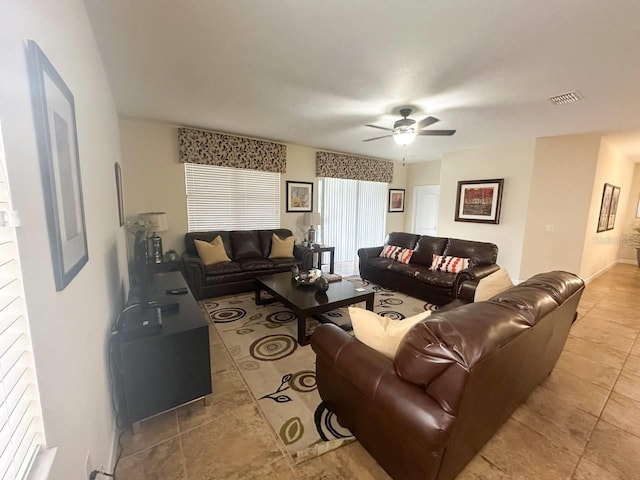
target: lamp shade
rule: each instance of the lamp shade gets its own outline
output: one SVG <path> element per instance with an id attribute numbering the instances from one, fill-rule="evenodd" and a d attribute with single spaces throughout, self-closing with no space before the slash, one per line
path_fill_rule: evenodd
<path id="1" fill-rule="evenodd" d="M 311 226 L 316 225 L 320 225 L 321 223 L 321 216 L 319 213 L 315 212 L 310 212 L 312 213 L 305 213 L 304 216 L 304 225 L 308 225 Z"/>
<path id="2" fill-rule="evenodd" d="M 393 136 L 395 143 L 402 146 L 410 144 L 416 139 L 417 133 L 415 129 L 411 127 L 403 128 L 394 131 Z"/>
<path id="3" fill-rule="evenodd" d="M 146 212 L 138 215 L 139 218 L 146 221 L 150 226 L 150 230 L 156 232 L 160 232 L 168 230 L 168 226 L 167 217 L 165 212 Z"/>

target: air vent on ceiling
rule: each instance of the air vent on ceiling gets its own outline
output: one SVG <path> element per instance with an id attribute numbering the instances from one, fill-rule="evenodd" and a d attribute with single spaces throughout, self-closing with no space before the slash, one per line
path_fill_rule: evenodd
<path id="1" fill-rule="evenodd" d="M 583 98 L 579 91 L 572 91 L 549 97 L 549 101 L 555 105 L 561 105 L 575 102 Z"/>

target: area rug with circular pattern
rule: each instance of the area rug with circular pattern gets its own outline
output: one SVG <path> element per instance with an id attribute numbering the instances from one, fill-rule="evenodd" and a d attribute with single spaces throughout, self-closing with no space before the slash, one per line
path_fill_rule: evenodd
<path id="1" fill-rule="evenodd" d="M 336 448 L 355 439 L 350 432 L 339 425 L 334 415 L 323 403 L 317 390 L 315 374 L 315 354 L 310 345 L 302 347 L 296 342 L 297 326 L 295 314 L 280 303 L 259 306 L 255 305 L 253 292 L 235 296 L 202 301 L 202 305 L 222 339 L 232 358 L 277 436 L 294 462 L 298 463 Z M 373 288 L 375 292 L 374 312 L 399 321 L 426 310 L 435 310 L 436 306 L 395 291 L 383 288 L 361 280 L 358 276 L 342 280 Z M 349 321 L 347 308 L 341 308 L 328 313 L 335 323 L 341 324 Z M 310 327 L 318 326 L 311 320 Z"/>

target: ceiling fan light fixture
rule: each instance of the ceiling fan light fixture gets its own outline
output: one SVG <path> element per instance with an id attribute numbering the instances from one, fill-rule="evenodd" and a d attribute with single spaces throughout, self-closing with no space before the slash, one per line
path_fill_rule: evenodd
<path id="1" fill-rule="evenodd" d="M 401 129 L 396 129 L 393 133 L 393 138 L 396 144 L 401 146 L 405 146 L 410 144 L 416 139 L 417 133 L 415 129 L 411 127 L 407 128 Z"/>

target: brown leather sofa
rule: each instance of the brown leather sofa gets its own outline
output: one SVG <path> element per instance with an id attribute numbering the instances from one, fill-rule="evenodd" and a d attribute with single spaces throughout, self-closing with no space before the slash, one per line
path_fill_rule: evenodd
<path id="1" fill-rule="evenodd" d="M 288 271 L 295 265 L 304 270 L 312 269 L 313 252 L 308 248 L 296 244 L 294 248 L 294 257 L 268 259 L 271 250 L 272 234 L 277 234 L 282 240 L 293 235 L 289 229 L 276 229 L 274 230 L 223 231 L 192 232 L 185 234 L 185 251 L 182 257 L 184 275 L 191 291 L 197 300 L 205 298 L 251 291 L 255 288 L 255 277 L 266 274 Z M 210 242 L 219 235 L 222 237 L 226 253 L 232 261 L 205 266 L 198 255 L 194 241 L 196 239 Z"/>
<path id="2" fill-rule="evenodd" d="M 320 395 L 344 427 L 348 428 L 384 469 L 396 480 L 449 480 L 455 477 L 535 388 L 550 374 L 565 344 L 584 286 L 581 279 L 567 272 L 551 272 L 537 275 L 485 302 L 471 303 L 432 315 L 412 328 L 403 339 L 394 361 L 373 350 L 339 328 L 330 324 L 318 326 L 310 341 L 316 354 L 316 376 Z"/>
<path id="3" fill-rule="evenodd" d="M 358 249 L 360 277 L 381 286 L 403 292 L 411 296 L 439 305 L 444 305 L 456 299 L 464 281 L 466 295 L 472 300 L 479 280 L 500 269 L 497 263 L 498 247 L 492 243 L 480 242 L 399 232 L 391 232 L 387 238 L 384 245 L 394 245 L 414 250 L 409 264 L 404 264 L 393 259 L 379 256 L 385 246 Z M 470 267 L 456 274 L 429 270 L 434 254 L 472 259 Z"/>

